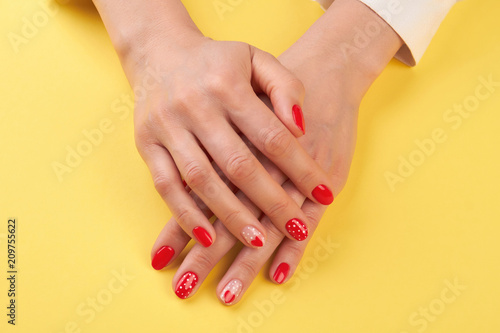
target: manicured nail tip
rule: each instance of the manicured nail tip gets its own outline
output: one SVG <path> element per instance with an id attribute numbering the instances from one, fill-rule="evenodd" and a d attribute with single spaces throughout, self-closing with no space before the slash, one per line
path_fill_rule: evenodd
<path id="1" fill-rule="evenodd" d="M 304 135 L 305 133 L 305 124 L 302 110 L 300 106 L 299 105 L 295 105 L 292 107 L 292 111 L 293 119 L 295 123 L 303 133 Z"/>
<path id="2" fill-rule="evenodd" d="M 306 239 L 308 235 L 308 231 L 307 227 L 303 222 L 298 219 L 295 218 L 288 221 L 285 226 L 289 234 L 294 238 L 299 241 L 305 240 Z"/>
<path id="3" fill-rule="evenodd" d="M 203 228 L 198 226 L 193 229 L 193 234 L 199 243 L 203 245 L 205 247 L 209 247 L 213 242 L 213 241 L 209 233 Z"/>
<path id="4" fill-rule="evenodd" d="M 332 191 L 326 186 L 322 184 L 314 188 L 312 192 L 313 197 L 320 203 L 324 205 L 328 205 L 332 203 L 334 201 L 334 197 Z"/>
<path id="5" fill-rule="evenodd" d="M 256 247 L 262 247 L 263 245 L 263 244 L 262 240 L 258 237 L 255 238 L 255 239 L 251 241 L 251 245 L 255 246 Z"/>
<path id="6" fill-rule="evenodd" d="M 278 284 L 282 284 L 286 279 L 289 273 L 290 267 L 288 264 L 283 262 L 277 268 L 273 276 L 273 278 Z"/>
<path id="7" fill-rule="evenodd" d="M 192 272 L 186 272 L 179 280 L 176 286 L 175 293 L 178 297 L 182 299 L 186 299 L 191 293 L 195 287 L 198 281 L 198 278 L 196 274 Z"/>
<path id="8" fill-rule="evenodd" d="M 251 226 L 247 226 L 245 227 L 244 227 L 241 233 L 242 236 L 248 244 L 257 247 L 262 247 L 264 244 L 264 238 L 261 232 L 256 229 L 255 227 Z"/>
<path id="9" fill-rule="evenodd" d="M 152 267 L 156 270 L 160 270 L 166 266 L 172 258 L 174 256 L 175 252 L 171 247 L 167 246 L 162 246 L 155 254 L 152 260 Z"/>
<path id="10" fill-rule="evenodd" d="M 233 280 L 232 280 L 225 286 L 220 295 L 220 299 L 227 305 L 231 305 L 241 292 L 242 288 L 242 282 L 239 280 L 235 279 Z"/>

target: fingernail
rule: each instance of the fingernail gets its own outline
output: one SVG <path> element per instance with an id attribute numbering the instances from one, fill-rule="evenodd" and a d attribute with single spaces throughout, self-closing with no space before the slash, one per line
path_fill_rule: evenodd
<path id="1" fill-rule="evenodd" d="M 227 305 L 231 305 L 234 301 L 239 295 L 242 289 L 242 284 L 241 280 L 233 279 L 225 286 L 220 295 L 220 299 Z"/>
<path id="2" fill-rule="evenodd" d="M 178 297 L 182 299 L 186 299 L 191 293 L 196 285 L 198 281 L 198 278 L 196 274 L 192 272 L 186 272 L 180 279 L 177 284 L 176 287 L 175 293 Z"/>
<path id="3" fill-rule="evenodd" d="M 183 186 L 186 187 L 187 187 L 187 184 L 185 180 L 182 180 Z"/>
<path id="4" fill-rule="evenodd" d="M 273 278 L 278 284 L 282 284 L 285 280 L 287 278 L 290 268 L 290 266 L 286 263 L 282 262 L 277 268 L 273 276 Z"/>
<path id="5" fill-rule="evenodd" d="M 301 221 L 299 219 L 293 218 L 287 222 L 285 226 L 290 235 L 294 238 L 299 241 L 301 241 L 307 238 L 308 234 L 308 230 L 305 224 Z"/>
<path id="6" fill-rule="evenodd" d="M 172 258 L 174 256 L 175 252 L 171 247 L 167 246 L 162 246 L 155 254 L 152 260 L 152 267 L 156 270 L 160 270 L 166 266 Z"/>
<path id="7" fill-rule="evenodd" d="M 264 244 L 264 238 L 260 231 L 258 231 L 255 227 L 251 226 L 248 226 L 244 227 L 241 233 L 242 236 L 248 244 L 249 244 L 256 247 L 262 247 Z"/>
<path id="8" fill-rule="evenodd" d="M 292 107 L 292 111 L 293 119 L 295 123 L 303 133 L 304 135 L 305 133 L 305 126 L 303 114 L 301 107 L 299 105 L 295 105 Z"/>
<path id="9" fill-rule="evenodd" d="M 198 226 L 193 229 L 193 234 L 199 243 L 203 245 L 205 247 L 209 247 L 213 242 L 211 237 L 209 233 L 203 228 Z"/>
<path id="10" fill-rule="evenodd" d="M 313 197 L 320 203 L 324 205 L 328 205 L 332 203 L 334 199 L 333 193 L 331 191 L 327 186 L 321 184 L 314 188 L 312 192 Z"/>

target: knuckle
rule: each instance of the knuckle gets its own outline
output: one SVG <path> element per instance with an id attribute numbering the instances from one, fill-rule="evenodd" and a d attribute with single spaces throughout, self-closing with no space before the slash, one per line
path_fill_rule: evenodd
<path id="1" fill-rule="evenodd" d="M 233 211 L 232 211 L 226 215 L 224 219 L 220 219 L 222 220 L 224 225 L 229 229 L 233 228 L 237 225 L 240 220 L 241 214 L 241 212 L 237 210 Z"/>
<path id="2" fill-rule="evenodd" d="M 248 257 L 244 259 L 246 260 L 241 260 L 238 264 L 238 268 L 243 272 L 242 276 L 248 277 L 252 278 L 256 276 L 258 272 L 258 268 L 260 268 L 260 265 L 254 260 L 248 258 Z"/>
<path id="3" fill-rule="evenodd" d="M 302 186 L 306 186 L 310 184 L 312 184 L 316 185 L 316 174 L 313 170 L 313 168 L 307 168 L 299 178 L 296 183 L 300 188 L 301 184 Z"/>
<path id="4" fill-rule="evenodd" d="M 198 100 L 200 95 L 198 91 L 194 88 L 189 86 L 183 86 L 182 89 L 176 89 L 175 92 L 170 95 L 168 99 L 168 107 L 175 110 L 191 110 L 190 106 Z"/>
<path id="5" fill-rule="evenodd" d="M 213 259 L 208 255 L 206 251 L 196 251 L 196 252 L 192 254 L 191 260 L 195 263 L 200 272 L 203 271 L 210 271 L 213 267 L 215 264 Z"/>
<path id="6" fill-rule="evenodd" d="M 168 197 L 170 193 L 172 188 L 171 186 L 172 180 L 164 173 L 159 173 L 155 175 L 153 175 L 153 180 L 154 186 L 156 190 L 160 195 L 163 199 L 164 198 Z"/>
<path id="7" fill-rule="evenodd" d="M 202 188 L 206 186 L 209 182 L 210 178 L 209 171 L 203 168 L 198 162 L 194 161 L 187 164 L 185 168 L 185 174 L 184 179 L 188 185 L 192 188 Z"/>
<path id="8" fill-rule="evenodd" d="M 283 212 L 286 212 L 290 207 L 290 201 L 285 198 L 280 198 L 273 202 L 267 210 L 266 215 L 272 219 L 275 217 L 284 216 Z"/>
<path id="9" fill-rule="evenodd" d="M 144 120 L 147 126 L 147 127 L 156 128 L 159 124 L 163 124 L 170 119 L 170 112 L 172 108 L 170 102 L 166 100 L 162 99 L 161 100 L 150 103 L 152 104 L 148 108 L 148 116 Z"/>
<path id="10" fill-rule="evenodd" d="M 288 245 L 286 249 L 287 256 L 291 256 L 289 257 L 294 258 L 298 261 L 299 261 L 301 257 L 302 257 L 304 252 L 302 246 L 302 244 L 296 244 L 296 242 L 292 242 L 294 243 L 288 243 Z"/>
<path id="11" fill-rule="evenodd" d="M 231 154 L 227 160 L 226 164 L 226 168 L 227 176 L 232 180 L 246 180 L 251 179 L 257 169 L 255 161 L 252 156 L 239 153 L 240 152 L 236 152 Z"/>
<path id="12" fill-rule="evenodd" d="M 270 128 L 262 130 L 261 135 L 261 140 L 263 147 L 264 151 L 268 154 L 275 157 L 280 157 L 286 154 L 290 149 L 292 145 L 291 134 L 282 126 L 278 127 Z"/>
<path id="13" fill-rule="evenodd" d="M 177 223 L 181 226 L 188 226 L 193 219 L 195 218 L 194 215 L 195 215 L 193 211 L 188 208 L 180 208 L 177 213 L 176 215 L 176 219 Z"/>
<path id="14" fill-rule="evenodd" d="M 215 95 L 213 96 L 219 97 L 227 95 L 231 89 L 231 84 L 234 80 L 232 75 L 227 75 L 230 73 L 225 73 L 224 71 L 220 70 L 215 73 L 206 76 L 204 84 L 206 88 L 209 93 Z"/>
<path id="15" fill-rule="evenodd" d="M 299 95 L 303 95 L 305 91 L 305 88 L 303 84 L 299 79 L 294 76 L 291 76 L 288 82 L 289 89 L 291 89 L 295 94 Z"/>

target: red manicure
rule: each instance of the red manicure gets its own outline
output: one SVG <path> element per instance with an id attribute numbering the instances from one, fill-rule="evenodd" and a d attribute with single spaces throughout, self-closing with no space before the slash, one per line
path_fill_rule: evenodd
<path id="1" fill-rule="evenodd" d="M 301 221 L 299 219 L 293 218 L 287 222 L 285 226 L 290 235 L 296 239 L 296 240 L 301 241 L 307 238 L 308 234 L 308 230 L 305 224 Z"/>
<path id="2" fill-rule="evenodd" d="M 242 290 L 242 286 L 243 286 L 241 281 L 236 279 L 233 279 L 225 286 L 220 295 L 221 301 L 222 299 L 224 303 L 228 305 L 232 304 L 236 298 L 237 297 L 238 297 Z"/>
<path id="3" fill-rule="evenodd" d="M 152 265 L 155 270 L 160 270 L 166 266 L 172 258 L 174 256 L 175 252 L 171 247 L 167 246 L 162 246 L 156 253 L 153 258 L 152 261 Z"/>
<path id="4" fill-rule="evenodd" d="M 313 197 L 320 203 L 324 205 L 328 205 L 332 203 L 334 201 L 334 197 L 333 194 L 330 189 L 326 186 L 321 184 L 316 187 L 312 192 Z"/>
<path id="5" fill-rule="evenodd" d="M 299 105 L 295 105 L 292 107 L 292 111 L 293 119 L 295 123 L 303 133 L 304 135 L 305 133 L 305 126 L 303 114 L 301 107 Z"/>
<path id="6" fill-rule="evenodd" d="M 286 263 L 282 262 L 277 268 L 273 276 L 273 278 L 278 284 L 282 284 L 287 277 L 290 269 L 290 266 Z"/>
<path id="7" fill-rule="evenodd" d="M 260 231 L 259 231 L 254 227 L 249 225 L 243 228 L 241 234 L 247 243 L 253 246 L 258 247 L 262 247 L 264 243 L 264 238 Z"/>
<path id="8" fill-rule="evenodd" d="M 231 290 L 227 290 L 224 294 L 224 302 L 227 304 L 229 304 L 233 302 L 236 296 L 229 291 Z"/>
<path id="9" fill-rule="evenodd" d="M 251 245 L 255 246 L 256 247 L 262 247 L 263 245 L 263 244 L 262 240 L 258 237 L 255 238 L 255 239 L 251 241 Z"/>
<path id="10" fill-rule="evenodd" d="M 193 233 L 196 238 L 200 244 L 201 243 L 204 247 L 209 247 L 213 242 L 211 237 L 209 233 L 203 228 L 198 226 L 193 229 Z"/>
<path id="11" fill-rule="evenodd" d="M 187 272 L 181 277 L 176 286 L 175 293 L 178 297 L 182 299 L 186 299 L 191 293 L 196 285 L 198 281 L 198 278 L 196 274 L 192 272 Z"/>

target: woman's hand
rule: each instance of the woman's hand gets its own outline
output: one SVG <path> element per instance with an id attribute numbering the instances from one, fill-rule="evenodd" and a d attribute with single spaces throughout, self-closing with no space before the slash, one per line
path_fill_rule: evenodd
<path id="1" fill-rule="evenodd" d="M 308 134 L 299 139 L 300 143 L 317 162 L 328 172 L 337 194 L 345 184 L 354 150 L 358 107 L 365 92 L 399 48 L 402 42 L 392 29 L 374 13 L 356 0 L 337 0 L 324 16 L 295 44 L 278 59 L 303 82 L 307 92 L 304 102 L 305 115 L 308 125 Z M 268 241 L 264 247 L 259 249 L 243 248 L 219 284 L 216 292 L 223 304 L 233 304 L 240 299 L 266 261 L 276 252 L 269 274 L 276 283 L 282 283 L 288 280 L 295 270 L 308 242 L 293 242 L 284 238 L 283 234 L 265 217 L 260 221 L 267 230 Z M 173 288 L 179 298 L 186 298 L 198 289 L 200 284 L 219 260 L 237 243 L 220 222 L 216 221 L 214 225 L 219 240 L 208 250 L 196 244 L 187 255 L 174 277 Z M 309 222 L 309 231 L 313 232 L 326 208 L 303 196 L 279 169 L 264 157 L 259 157 L 264 166 L 302 209 Z M 152 250 L 153 261 L 162 259 L 162 265 L 168 264 L 185 246 L 189 239 L 172 218 L 160 234 Z M 340 46 L 354 42 L 356 32 L 367 23 L 380 25 L 380 31 L 360 53 L 346 54 Z M 257 217 L 261 213 L 241 191 L 237 196 Z"/>
<path id="2" fill-rule="evenodd" d="M 347 100 L 349 75 L 340 70 L 330 75 L 320 75 L 316 70 L 324 72 L 325 68 L 319 63 L 314 63 L 313 59 L 300 59 L 302 51 L 298 45 L 294 45 L 279 58 L 293 68 L 306 85 L 309 92 L 306 96 L 304 107 L 312 112 L 304 114 L 308 120 L 308 134 L 299 139 L 301 144 L 329 174 L 338 194 L 345 184 L 354 149 L 357 118 L 356 103 Z M 296 242 L 285 239 L 283 233 L 272 224 L 268 217 L 262 217 L 261 222 L 268 235 L 266 244 L 260 249 L 243 248 L 219 284 L 216 292 L 223 303 L 232 304 L 238 301 L 249 286 L 267 260 L 276 252 L 275 258 L 270 268 L 270 276 L 276 283 L 283 283 L 292 276 L 308 243 L 308 239 L 303 242 Z M 186 256 L 173 279 L 173 287 L 179 298 L 186 298 L 196 291 L 198 287 L 218 261 L 236 244 L 237 240 L 229 233 L 219 219 L 214 224 L 218 239 L 208 250 L 196 244 Z M 302 195 L 284 173 L 264 156 L 256 152 L 261 162 L 272 176 L 287 192 L 302 209 L 308 220 L 310 234 L 314 231 L 325 210 L 324 206 L 313 202 Z M 187 244 L 189 238 L 172 218 L 161 232 L 152 250 L 153 263 L 162 261 L 162 266 L 172 261 Z M 250 209 L 255 216 L 261 216 L 261 211 L 241 192 L 237 192 L 238 199 Z M 205 213 L 209 215 L 209 210 L 202 206 Z"/>
<path id="3" fill-rule="evenodd" d="M 327 205 L 333 201 L 331 181 L 325 171 L 309 156 L 296 139 L 304 134 L 304 123 L 301 108 L 304 92 L 301 82 L 272 56 L 245 43 L 214 41 L 203 36 L 196 28 L 179 2 L 173 0 L 148 2 L 136 7 L 137 1 L 127 2 L 128 10 L 135 9 L 132 14 L 119 7 L 114 9 L 120 13 L 127 12 L 144 29 L 134 33 L 133 41 L 126 38 L 129 29 L 119 24 L 129 23 L 125 18 L 118 19 L 109 9 L 116 1 L 96 1 L 112 38 L 115 42 L 126 74 L 136 94 L 135 123 L 137 148 L 150 170 L 157 190 L 169 207 L 174 217 L 185 232 L 207 248 L 214 242 L 216 235 L 212 225 L 185 188 L 185 184 L 221 221 L 230 232 L 247 246 L 260 248 L 265 242 L 266 232 L 258 220 L 233 193 L 220 176 L 224 175 L 230 183 L 240 189 L 263 212 L 269 217 L 278 230 L 293 240 L 305 240 L 308 235 L 308 221 L 301 209 L 278 183 L 268 173 L 240 137 L 240 132 L 261 152 L 283 171 L 301 192 L 315 202 Z M 261 91 L 270 97 L 275 113 L 258 98 L 255 91 Z M 218 165 L 220 174 L 212 166 Z"/>

